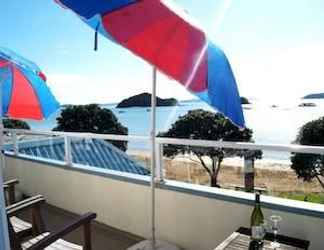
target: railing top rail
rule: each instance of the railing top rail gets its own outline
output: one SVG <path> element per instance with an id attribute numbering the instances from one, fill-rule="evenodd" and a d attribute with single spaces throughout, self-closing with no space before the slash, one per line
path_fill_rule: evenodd
<path id="1" fill-rule="evenodd" d="M 190 139 L 166 138 L 157 138 L 157 142 L 161 144 L 183 145 L 190 146 L 213 147 L 231 148 L 240 149 L 258 150 L 279 151 L 292 152 L 299 153 L 320 154 L 324 154 L 324 147 L 320 146 L 310 146 L 294 144 L 259 144 L 248 142 L 240 142 L 218 141 L 201 140 L 197 139 L 194 140 Z"/>
<path id="2" fill-rule="evenodd" d="M 261 144 L 245 142 L 212 141 L 210 140 L 187 139 L 175 138 L 165 138 L 157 137 L 156 140 L 157 144 L 161 144 L 184 145 L 189 146 L 212 147 L 218 147 L 240 149 L 258 150 L 279 151 L 300 153 L 319 154 L 324 154 L 324 146 L 311 146 L 292 144 Z M 91 139 L 100 139 L 122 141 L 137 141 L 148 142 L 151 138 L 148 136 L 124 135 L 108 134 L 98 134 L 90 133 L 70 132 L 48 131 L 23 130 L 19 129 L 5 129 L 4 131 L 13 133 L 29 135 L 41 135 L 54 136 L 86 138 Z"/>
<path id="3" fill-rule="evenodd" d="M 73 137 L 83 138 L 94 139 L 103 139 L 107 140 L 126 141 L 142 141 L 147 142 L 150 138 L 147 136 L 126 135 L 108 134 L 97 134 L 93 133 L 77 132 L 72 132 L 50 131 L 39 131 L 33 130 L 11 129 L 4 129 L 5 132 L 13 132 L 18 134 L 33 135 L 54 136 L 59 136 L 66 137 L 64 136 Z"/>

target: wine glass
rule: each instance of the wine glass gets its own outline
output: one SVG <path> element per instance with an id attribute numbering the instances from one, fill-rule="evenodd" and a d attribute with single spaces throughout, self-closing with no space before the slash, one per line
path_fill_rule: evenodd
<path id="1" fill-rule="evenodd" d="M 283 219 L 278 215 L 272 215 L 271 217 L 270 215 L 271 227 L 274 237 L 273 243 L 272 241 L 270 247 L 273 249 L 279 250 L 278 249 L 280 248 L 280 244 L 277 240 L 277 235 L 279 231 L 279 222 Z"/>

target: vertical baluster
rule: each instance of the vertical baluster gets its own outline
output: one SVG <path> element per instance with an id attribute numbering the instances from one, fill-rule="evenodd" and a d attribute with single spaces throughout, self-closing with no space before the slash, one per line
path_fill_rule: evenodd
<path id="1" fill-rule="evenodd" d="M 157 143 L 156 146 L 156 179 L 157 182 L 163 182 L 164 180 L 164 172 L 163 155 L 163 144 Z"/>
<path id="2" fill-rule="evenodd" d="M 18 143 L 17 134 L 14 130 L 11 134 L 12 138 L 13 147 L 13 151 L 15 156 L 18 156 L 19 152 L 19 148 Z"/>
<path id="3" fill-rule="evenodd" d="M 64 136 L 64 140 L 65 154 L 65 161 L 66 165 L 72 167 L 72 157 L 71 144 L 71 140 L 69 136 Z"/>

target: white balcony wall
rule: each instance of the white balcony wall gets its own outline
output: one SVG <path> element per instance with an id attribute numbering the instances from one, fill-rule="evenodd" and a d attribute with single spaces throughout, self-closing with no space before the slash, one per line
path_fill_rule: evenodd
<path id="1" fill-rule="evenodd" d="M 92 211 L 98 214 L 97 220 L 108 225 L 146 238 L 150 238 L 150 190 L 147 177 L 131 178 L 127 181 L 127 177 L 113 178 L 103 173 L 89 173 L 72 168 L 70 169 L 49 164 L 11 157 L 6 157 L 6 165 L 5 174 L 6 178 L 18 178 L 23 192 L 29 195 L 43 194 L 49 203 L 67 210 L 77 213 Z M 157 238 L 169 241 L 189 250 L 210 250 L 214 248 L 240 226 L 248 227 L 252 206 L 246 204 L 243 199 L 252 199 L 252 195 L 234 191 L 223 191 L 206 187 L 200 187 L 188 184 L 181 184 L 184 191 L 176 190 L 177 182 L 169 182 L 157 189 Z M 324 228 L 324 216 L 315 216 L 263 208 L 266 218 L 274 213 L 283 216 L 282 233 L 289 236 L 305 239 L 311 241 L 311 250 L 324 250 L 324 244 L 323 232 Z M 237 198 L 224 200 L 212 195 L 218 192 L 229 195 L 233 194 Z M 206 190 L 206 195 L 200 195 L 201 191 Z M 292 202 L 299 206 L 302 202 Z M 277 198 L 277 202 L 285 200 Z M 196 188 L 201 190 L 195 193 Z M 238 197 L 242 197 L 241 203 Z"/>

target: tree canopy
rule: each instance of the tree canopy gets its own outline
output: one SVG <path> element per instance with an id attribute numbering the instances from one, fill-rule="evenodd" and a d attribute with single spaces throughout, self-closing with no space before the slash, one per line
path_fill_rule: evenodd
<path id="1" fill-rule="evenodd" d="M 305 181 L 310 181 L 316 178 L 324 189 L 324 156 L 320 155 L 300 153 L 292 153 L 291 160 L 291 168 L 294 169 L 298 177 L 301 178 Z M 299 131 L 296 139 L 296 143 L 303 145 L 324 146 L 324 117 L 309 122 L 305 124 L 301 127 Z"/>
<path id="2" fill-rule="evenodd" d="M 161 133 L 158 136 L 165 137 L 193 139 L 215 140 L 243 142 L 252 141 L 252 130 L 247 128 L 243 129 L 238 128 L 220 113 L 215 113 L 199 109 L 190 111 L 185 115 L 180 117 L 171 127 L 167 132 Z M 247 151 L 224 148 L 215 148 L 191 146 L 184 146 L 166 145 L 164 152 L 166 156 L 175 157 L 180 154 L 193 154 L 195 159 L 191 160 L 197 161 L 201 164 L 210 176 L 211 180 L 211 186 L 219 186 L 217 182 L 218 174 L 221 167 L 221 164 L 224 158 L 235 155 L 243 156 L 248 153 Z M 249 158 L 261 158 L 262 154 L 262 151 L 255 151 L 252 155 L 250 150 L 249 153 Z"/>
<path id="3" fill-rule="evenodd" d="M 9 119 L 3 119 L 3 122 L 4 128 L 11 129 L 24 129 L 29 130 L 30 128 L 30 127 L 27 122 L 19 120 Z"/>
<path id="4" fill-rule="evenodd" d="M 103 108 L 96 104 L 90 104 L 88 105 L 69 105 L 62 111 L 60 116 L 57 119 L 57 126 L 53 129 L 54 131 L 77 132 L 87 132 L 101 134 L 109 134 L 128 135 L 128 129 L 121 124 L 111 110 Z M 127 147 L 127 142 L 113 141 L 109 141 L 114 145 L 121 149 L 121 150 L 126 151 Z"/>

